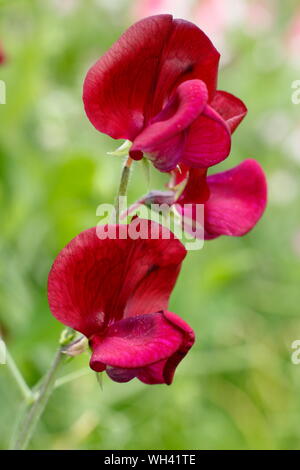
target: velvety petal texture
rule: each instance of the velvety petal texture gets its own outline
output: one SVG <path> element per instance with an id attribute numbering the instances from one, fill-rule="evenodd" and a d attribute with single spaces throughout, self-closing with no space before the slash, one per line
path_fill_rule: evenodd
<path id="1" fill-rule="evenodd" d="M 115 323 L 107 329 L 104 337 L 96 336 L 92 338 L 91 345 L 93 352 L 90 364 L 92 369 L 99 371 L 103 370 L 103 367 L 108 366 L 109 376 L 115 380 L 124 382 L 133 378 L 132 374 L 137 377 L 143 376 L 144 382 L 149 383 L 150 379 L 146 378 L 150 371 L 144 371 L 145 367 L 156 365 L 163 365 L 162 370 L 159 366 L 159 373 L 151 369 L 152 378 L 150 383 L 171 383 L 175 368 L 178 363 L 175 358 L 182 359 L 194 341 L 194 334 L 190 327 L 173 313 L 167 312 L 160 312 L 144 315 L 127 318 Z"/>
<path id="2" fill-rule="evenodd" d="M 164 109 L 137 137 L 133 143 L 130 151 L 130 155 L 134 160 L 138 154 L 138 159 L 144 153 L 148 154 L 148 158 L 153 161 L 154 165 L 159 169 L 163 171 L 168 171 L 176 167 L 181 158 L 185 146 L 186 136 L 189 127 L 198 117 L 202 112 L 206 106 L 208 98 L 208 94 L 206 86 L 201 80 L 190 80 L 183 83 L 178 87 L 174 96 Z"/>
<path id="3" fill-rule="evenodd" d="M 89 71 L 84 82 L 83 97 L 86 113 L 92 123 L 98 130 L 116 138 L 124 138 L 133 141 L 139 132 L 147 125 L 148 121 L 160 112 L 178 85 L 183 81 L 195 78 L 202 80 L 206 84 L 210 94 L 214 94 L 216 83 L 219 58 L 219 54 L 205 34 L 193 24 L 182 20 L 174 20 L 171 15 L 159 15 L 143 19 L 129 28 L 120 38 L 96 63 Z"/>
<path id="4" fill-rule="evenodd" d="M 206 106 L 203 112 L 196 121 L 190 126 L 186 141 L 182 158 L 182 163 L 192 168 L 207 168 L 221 162 L 229 155 L 231 148 L 231 134 L 229 128 L 224 120 L 210 106 Z"/>
<path id="5" fill-rule="evenodd" d="M 160 66 L 157 78 L 151 116 L 155 116 L 163 106 L 166 100 L 181 83 L 188 80 L 197 79 L 205 83 L 208 90 L 209 100 L 213 97 L 216 90 L 220 55 L 206 34 L 194 24 L 188 21 L 180 19 L 172 19 L 172 28 L 168 40 L 164 44 L 160 46 Z"/>
<path id="6" fill-rule="evenodd" d="M 195 340 L 195 336 L 193 330 L 179 317 L 171 312 L 165 311 L 160 313 L 169 324 L 172 330 L 170 330 L 173 342 L 174 342 L 174 333 L 177 329 L 177 337 L 179 340 L 178 331 L 182 341 L 177 343 L 178 347 L 170 356 L 166 358 L 140 368 L 132 369 L 108 367 L 106 370 L 109 376 L 114 380 L 118 382 L 126 382 L 134 377 L 136 377 L 143 382 L 150 385 L 166 383 L 168 385 L 172 383 L 176 368 L 192 346 Z M 166 338 L 165 340 L 167 344 L 170 340 Z"/>
<path id="7" fill-rule="evenodd" d="M 154 222 L 136 218 L 129 225 L 117 226 L 101 226 L 87 230 L 76 237 L 63 249 L 56 259 L 49 274 L 48 285 L 48 298 L 51 311 L 56 318 L 64 324 L 81 332 L 89 338 L 93 352 L 91 367 L 99 371 L 107 369 L 108 374 L 116 381 L 126 381 L 128 376 L 122 369 L 132 369 L 140 370 L 134 376 L 139 378 L 142 368 L 166 360 L 166 372 L 161 372 L 160 381 L 150 383 L 169 383 L 161 377 L 171 377 L 176 367 L 176 358 L 184 356 L 183 351 L 187 351 L 187 344 L 191 344 L 192 330 L 179 317 L 166 311 L 170 294 L 175 284 L 186 250 L 171 232 Z M 114 233 L 116 238 L 110 238 Z"/>
<path id="8" fill-rule="evenodd" d="M 212 239 L 221 235 L 236 236 L 242 236 L 249 232 L 257 223 L 261 217 L 265 209 L 267 200 L 267 187 L 265 175 L 260 165 L 254 160 L 248 159 L 233 169 L 206 177 L 206 173 L 199 170 L 191 170 L 188 179 L 187 184 L 181 196 L 177 202 L 177 209 L 181 215 L 187 218 L 193 219 L 195 212 L 192 207 L 184 206 L 187 204 L 204 204 L 204 227 L 205 239 Z"/>
<path id="9" fill-rule="evenodd" d="M 207 180 L 210 192 L 210 196 L 205 205 L 205 230 L 206 238 L 214 238 L 220 235 L 241 236 L 249 232 L 257 223 L 263 214 L 266 206 L 267 198 L 267 187 L 265 175 L 260 165 L 255 160 L 249 159 L 232 169 L 224 172 L 209 176 Z"/>
<path id="10" fill-rule="evenodd" d="M 184 190 L 176 202 L 182 205 L 187 204 L 204 204 L 209 198 L 210 192 L 207 180 L 207 169 L 190 169 L 187 180 Z"/>
<path id="11" fill-rule="evenodd" d="M 129 28 L 111 48 L 88 72 L 83 86 L 83 101 L 88 118 L 97 129 L 115 138 L 124 138 L 134 142 L 130 151 L 131 158 L 139 160 L 145 156 L 150 159 L 158 170 L 165 172 L 175 169 L 178 164 L 183 163 L 195 168 L 212 166 L 226 158 L 230 151 L 230 130 L 225 120 L 209 104 L 215 95 L 216 89 L 219 58 L 219 54 L 205 34 L 191 22 L 175 19 L 170 15 L 158 15 L 141 20 Z"/>
<path id="12" fill-rule="evenodd" d="M 225 120 L 232 134 L 247 114 L 247 109 L 243 101 L 231 94 L 227 92 L 218 90 L 215 94 L 210 104 L 213 109 Z"/>

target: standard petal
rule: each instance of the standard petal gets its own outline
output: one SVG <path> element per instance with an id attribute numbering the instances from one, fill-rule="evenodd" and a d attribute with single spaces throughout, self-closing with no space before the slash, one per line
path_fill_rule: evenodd
<path id="1" fill-rule="evenodd" d="M 224 160 L 229 155 L 231 147 L 231 137 L 230 130 L 226 123 L 219 114 L 214 111 L 210 106 L 206 106 L 203 112 L 194 123 L 190 126 L 185 145 L 182 158 L 182 163 L 193 168 L 207 168 L 216 164 Z"/>
<path id="2" fill-rule="evenodd" d="M 161 113 L 154 119 L 150 125 L 146 127 L 142 133 L 138 135 L 133 144 L 130 151 L 130 157 L 140 159 L 141 153 L 146 153 L 148 158 L 152 161 L 155 167 L 162 171 L 168 171 L 172 170 L 176 167 L 182 156 L 182 152 L 185 144 L 187 128 L 192 124 L 201 113 L 206 105 L 208 98 L 206 85 L 201 80 L 189 80 L 180 85 L 172 99 Z"/>
<path id="3" fill-rule="evenodd" d="M 90 340 L 93 353 L 90 363 L 91 368 L 97 371 L 102 371 L 104 365 L 108 366 L 107 373 L 115 381 L 122 382 L 130 380 L 135 376 L 146 383 L 171 383 L 176 367 L 194 343 L 194 332 L 181 318 L 170 312 L 159 312 L 146 315 L 137 315 L 136 317 L 124 319 L 110 326 L 102 337 L 97 335 Z"/>
<path id="4" fill-rule="evenodd" d="M 144 19 L 131 26 L 109 50 L 90 69 L 85 79 L 83 91 L 83 99 L 86 113 L 93 125 L 100 131 L 107 134 L 116 139 L 121 138 L 128 139 L 132 141 L 144 126 L 144 111 L 147 104 L 153 95 L 156 84 L 160 62 L 160 58 L 162 47 L 166 42 L 172 30 L 173 20 L 171 15 L 159 15 Z"/>
<path id="5" fill-rule="evenodd" d="M 227 123 L 230 129 L 232 134 L 247 114 L 247 108 L 242 100 L 227 92 L 218 90 L 214 96 L 213 100 L 211 101 L 210 105 Z"/>
<path id="6" fill-rule="evenodd" d="M 180 83 L 192 79 L 201 79 L 207 86 L 210 98 L 214 94 L 216 87 L 219 54 L 205 34 L 193 24 L 182 20 L 173 20 L 172 15 L 160 15 L 146 18 L 131 26 L 111 48 L 91 67 L 84 82 L 83 95 L 84 106 L 88 117 L 96 129 L 109 135 L 114 138 L 124 138 L 132 141 L 151 119 L 161 111 Z"/>
<path id="7" fill-rule="evenodd" d="M 88 336 L 106 327 L 109 322 L 119 320 L 124 316 L 133 316 L 138 313 L 147 314 L 167 307 L 168 300 L 177 278 L 186 250 L 171 232 L 154 222 L 136 218 L 129 226 L 119 226 L 123 234 L 125 229 L 127 238 L 123 239 L 113 239 L 108 237 L 114 235 L 116 226 L 101 226 L 84 231 L 72 240 L 61 252 L 56 259 L 49 274 L 48 285 L 48 296 L 50 308 L 53 314 L 58 320 Z"/>
<path id="8" fill-rule="evenodd" d="M 165 101 L 178 86 L 181 83 L 187 80 L 198 79 L 203 81 L 207 87 L 210 100 L 215 93 L 217 81 L 218 67 L 220 55 L 204 32 L 192 23 L 184 20 L 177 19 L 173 21 L 173 27 L 168 40 L 163 47 L 161 57 L 161 64 L 155 93 L 153 103 L 152 116 L 156 115 L 165 103 Z"/>
<path id="9" fill-rule="evenodd" d="M 247 233 L 254 227 L 261 217 L 266 207 L 267 195 L 267 187 L 265 175 L 260 165 L 254 160 L 248 159 L 233 169 L 207 177 L 208 184 L 210 192 L 210 197 L 205 206 L 205 239 L 211 239 L 222 235 L 237 236 L 241 236 Z"/>

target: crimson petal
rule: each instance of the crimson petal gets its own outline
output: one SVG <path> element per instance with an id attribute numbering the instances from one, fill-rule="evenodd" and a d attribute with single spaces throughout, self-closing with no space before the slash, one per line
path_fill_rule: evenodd
<path id="1" fill-rule="evenodd" d="M 130 380 L 135 376 L 144 382 L 149 384 L 160 383 L 171 384 L 176 367 L 194 343 L 194 334 L 191 328 L 181 319 L 174 314 L 166 311 L 124 319 L 110 326 L 104 336 L 96 336 L 92 338 L 91 345 L 93 352 L 90 364 L 91 368 L 97 371 L 103 371 L 104 365 L 108 366 L 107 373 L 115 381 L 122 382 Z"/>
<path id="2" fill-rule="evenodd" d="M 180 83 L 184 81 L 196 78 L 204 81 L 207 86 L 211 98 L 214 94 L 216 85 L 219 54 L 205 34 L 193 24 L 182 20 L 173 20 L 172 15 L 159 15 L 144 19 L 130 27 L 110 49 L 91 68 L 88 72 L 83 86 L 83 99 L 86 112 L 88 117 L 96 129 L 109 135 L 114 138 L 124 138 L 132 141 L 151 119 L 160 112 Z"/>
<path id="3" fill-rule="evenodd" d="M 171 232 L 154 222 L 141 219 L 136 219 L 128 226 L 109 226 L 112 231 L 116 228 L 128 230 L 137 229 L 141 226 L 141 234 L 144 238 L 131 239 L 128 235 L 126 239 L 100 239 L 106 236 L 108 226 L 101 226 L 84 231 L 72 240 L 60 253 L 56 259 L 49 274 L 48 285 L 48 296 L 50 308 L 53 314 L 58 320 L 88 336 L 105 328 L 109 322 L 119 320 L 124 316 L 133 316 L 137 314 L 146 314 L 166 308 L 170 294 L 173 288 L 180 270 L 181 263 L 186 254 L 186 250 Z M 143 234 L 142 230 L 152 231 L 157 238 L 146 238 L 147 234 Z"/>
<path id="4" fill-rule="evenodd" d="M 249 232 L 256 224 L 261 217 L 266 207 L 267 195 L 267 187 L 264 173 L 260 165 L 254 160 L 248 159 L 236 167 L 230 170 L 210 176 L 207 179 L 210 195 L 209 199 L 205 205 L 205 238 L 210 239 L 215 238 L 221 235 L 237 236 L 241 236 Z"/>
<path id="5" fill-rule="evenodd" d="M 214 96 L 213 100 L 211 101 L 210 106 L 227 122 L 232 134 L 240 123 L 243 120 L 247 113 L 247 108 L 242 100 L 227 92 L 218 90 Z"/>
<path id="6" fill-rule="evenodd" d="M 201 80 L 190 80 L 181 84 L 176 91 L 176 93 L 166 107 L 152 122 L 142 133 L 138 135 L 133 144 L 130 151 L 130 155 L 133 159 L 137 154 L 139 159 L 141 152 L 145 152 L 148 157 L 159 170 L 164 171 L 169 171 L 175 168 L 181 158 L 185 142 L 186 130 L 202 112 L 207 102 L 208 98 L 206 85 Z"/>
<path id="7" fill-rule="evenodd" d="M 208 104 L 202 113 L 190 127 L 189 130 L 182 158 L 182 163 L 193 168 L 207 168 L 216 164 L 224 160 L 229 155 L 231 147 L 231 137 L 229 128 L 226 123 L 219 114 L 214 111 Z"/>
<path id="8" fill-rule="evenodd" d="M 87 74 L 84 84 L 83 97 L 86 113 L 93 125 L 100 131 L 109 135 L 114 138 L 124 138 L 132 141 L 144 126 L 144 112 L 146 104 L 153 92 L 157 76 L 162 46 L 170 35 L 173 20 L 171 15 L 160 15 L 144 19 L 132 25 L 90 69 Z"/>
<path id="9" fill-rule="evenodd" d="M 203 204 L 208 200 L 209 196 L 209 190 L 207 182 L 207 168 L 197 169 L 192 168 L 189 172 L 186 184 L 183 191 L 181 195 L 177 201 L 177 203 L 181 205 L 188 204 Z"/>
<path id="10" fill-rule="evenodd" d="M 153 101 L 155 106 L 151 115 L 155 115 L 163 106 L 167 97 L 177 88 L 179 84 L 187 80 L 198 79 L 202 81 L 206 84 L 208 90 L 209 100 L 213 97 L 216 89 L 219 59 L 220 55 L 204 32 L 192 23 L 185 20 L 177 19 L 173 21 L 173 27 L 168 40 L 163 47 L 161 57 L 161 64 L 157 83 L 155 96 Z"/>

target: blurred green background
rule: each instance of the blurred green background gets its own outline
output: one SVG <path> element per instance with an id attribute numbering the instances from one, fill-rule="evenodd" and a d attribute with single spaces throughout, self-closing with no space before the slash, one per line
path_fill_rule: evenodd
<path id="1" fill-rule="evenodd" d="M 34 449 L 300 449 L 300 367 L 291 363 L 291 343 L 300 338 L 300 105 L 292 104 L 292 82 L 300 78 L 297 60 L 297 1 L 240 1 L 243 8 L 237 17 L 231 2 L 224 17 L 218 19 L 212 10 L 210 28 L 217 30 L 219 49 L 224 58 L 220 72 L 219 87 L 235 94 L 244 100 L 250 112 L 234 136 L 232 155 L 216 171 L 234 166 L 246 158 L 255 158 L 264 166 L 269 182 L 269 204 L 263 219 L 251 233 L 240 239 L 223 237 L 205 244 L 203 250 L 189 253 L 172 296 L 170 309 L 185 319 L 196 331 L 197 343 L 178 368 L 173 386 L 147 386 L 135 380 L 126 384 L 116 384 L 105 377 L 102 391 L 88 365 L 88 353 L 62 367 L 61 375 L 78 372 L 78 378 L 55 391 L 30 446 Z M 119 143 L 97 132 L 84 115 L 81 97 L 82 83 L 87 69 L 117 38 L 124 29 L 144 13 L 143 7 L 152 2 L 105 0 L 0 0 L 0 38 L 8 59 L 0 69 L 0 77 L 7 85 L 7 105 L 0 105 L 0 320 L 1 334 L 29 384 L 34 385 L 46 370 L 56 349 L 61 326 L 49 313 L 45 288 L 49 269 L 58 251 L 80 231 L 97 224 L 96 209 L 98 204 L 113 201 L 121 168 L 120 158 L 106 156 L 107 151 L 115 149 Z M 7 367 L 0 367 L 0 448 L 7 448 L 20 409 L 21 397 Z M 133 201 L 148 190 L 142 167 L 135 164 L 128 196 Z M 180 15 L 193 20 L 206 32 L 206 20 L 194 9 L 200 1 L 187 2 L 183 13 L 175 0 L 172 5 Z M 151 171 L 151 187 L 163 188 L 167 176 Z"/>

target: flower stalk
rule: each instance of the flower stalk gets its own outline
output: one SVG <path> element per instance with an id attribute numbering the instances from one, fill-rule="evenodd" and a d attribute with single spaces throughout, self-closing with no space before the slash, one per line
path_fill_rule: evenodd
<path id="1" fill-rule="evenodd" d="M 27 406 L 24 415 L 20 421 L 12 447 L 15 450 L 23 450 L 27 448 L 28 444 L 31 439 L 37 424 L 47 404 L 55 385 L 57 372 L 65 356 L 64 355 L 67 345 L 71 343 L 75 336 L 75 332 L 71 328 L 66 328 L 62 333 L 60 339 L 60 347 L 57 352 L 48 371 L 42 380 L 41 384 L 38 388 L 35 393 L 27 387 Z M 15 362 L 10 358 L 12 365 Z"/>
<path id="2" fill-rule="evenodd" d="M 28 444 L 31 439 L 37 424 L 48 402 L 54 387 L 56 374 L 64 356 L 62 352 L 62 347 L 57 352 L 51 365 L 43 380 L 41 385 L 37 393 L 37 397 L 31 406 L 27 407 L 25 414 L 18 427 L 16 437 L 12 447 L 13 450 L 24 450 L 27 448 Z"/>
<path id="3" fill-rule="evenodd" d="M 126 160 L 122 171 L 120 183 L 116 198 L 115 204 L 116 222 L 117 223 L 118 223 L 121 211 L 122 211 L 122 198 L 127 195 L 128 183 L 129 183 L 130 171 L 133 160 L 128 156 Z"/>
<path id="4" fill-rule="evenodd" d="M 12 357 L 8 351 L 6 351 L 6 364 L 19 389 L 26 403 L 29 404 L 34 400 L 34 395 L 29 387 L 25 381 L 21 373 Z"/>

